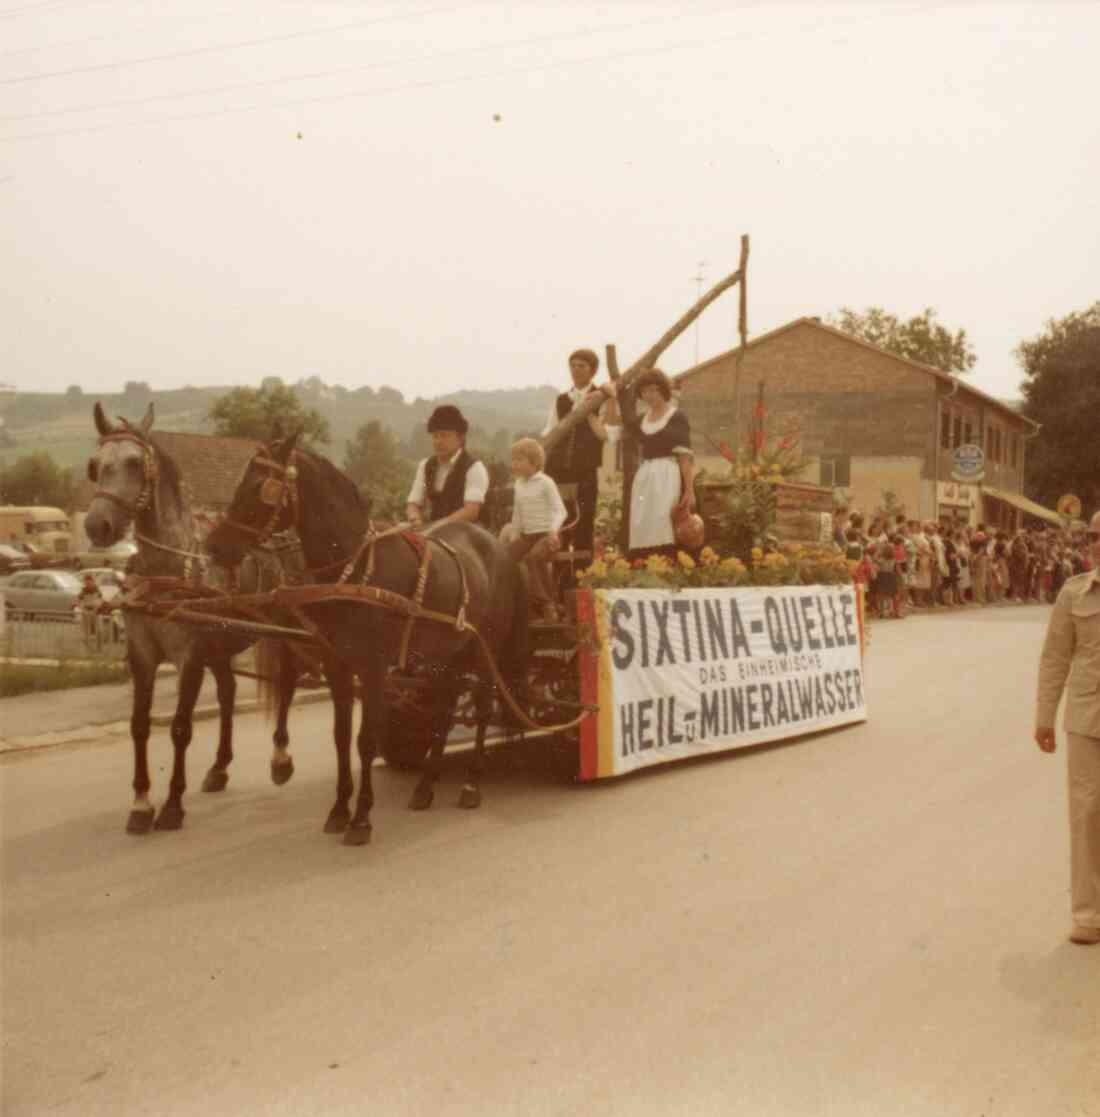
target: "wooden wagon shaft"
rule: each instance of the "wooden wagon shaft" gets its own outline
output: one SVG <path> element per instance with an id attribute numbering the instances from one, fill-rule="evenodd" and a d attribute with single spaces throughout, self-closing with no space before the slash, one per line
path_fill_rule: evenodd
<path id="1" fill-rule="evenodd" d="M 729 288 L 743 281 L 748 255 L 748 236 L 741 236 L 741 264 L 737 270 L 724 278 L 708 291 L 627 370 L 619 377 L 622 387 L 627 388 L 645 371 L 654 366 L 661 355 L 699 316 L 714 301 Z M 547 452 L 563 439 L 576 424 L 585 420 L 603 405 L 605 398 L 603 393 L 593 393 L 573 409 L 540 441 Z"/>
<path id="2" fill-rule="evenodd" d="M 147 612 L 166 620 L 203 627 L 220 629 L 224 631 L 256 636 L 305 642 L 314 642 L 314 637 L 305 630 L 215 614 L 176 606 L 167 611 L 165 606 L 150 605 L 145 607 L 133 606 L 134 611 Z"/>

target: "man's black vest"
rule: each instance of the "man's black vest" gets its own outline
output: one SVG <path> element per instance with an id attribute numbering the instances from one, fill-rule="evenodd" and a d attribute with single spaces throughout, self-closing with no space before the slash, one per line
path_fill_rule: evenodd
<path id="1" fill-rule="evenodd" d="M 555 480 L 563 483 L 580 481 L 595 474 L 602 462 L 603 452 L 603 443 L 592 431 L 586 420 L 574 426 L 566 437 L 550 451 L 546 472 Z M 556 399 L 556 411 L 559 422 L 573 410 L 573 402 L 568 393 L 562 393 Z M 591 386 L 586 392 L 599 391 Z"/>
<path id="2" fill-rule="evenodd" d="M 429 523 L 443 518 L 462 508 L 464 503 L 466 473 L 477 460 L 471 457 L 463 447 L 451 468 L 440 491 L 435 491 L 435 481 L 439 465 L 438 459 L 433 455 L 426 460 L 425 469 L 425 501 L 427 514 L 425 518 Z"/>

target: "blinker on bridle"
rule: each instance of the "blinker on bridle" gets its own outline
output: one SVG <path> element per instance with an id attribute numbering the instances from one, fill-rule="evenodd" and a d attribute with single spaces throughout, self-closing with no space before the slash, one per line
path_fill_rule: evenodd
<path id="1" fill-rule="evenodd" d="M 253 458 L 249 465 L 268 470 L 273 476 L 266 477 L 261 484 L 258 496 L 260 503 L 271 508 L 271 515 L 263 527 L 257 528 L 230 518 L 228 514 L 221 516 L 221 523 L 253 537 L 257 544 L 267 543 L 279 528 L 280 517 L 287 512 L 290 522 L 287 526 L 298 526 L 300 503 L 297 483 L 296 452 L 291 453 L 290 463 L 285 466 L 272 458 L 268 446 L 263 446 Z"/>
<path id="2" fill-rule="evenodd" d="M 91 499 L 101 498 L 111 501 L 123 509 L 131 518 L 136 520 L 139 514 L 152 506 L 159 477 L 159 471 L 154 451 L 150 443 L 139 436 L 136 432 L 126 430 L 111 433 L 102 437 L 98 444 L 101 449 L 106 443 L 126 441 L 136 444 L 142 450 L 142 461 L 143 477 L 142 486 L 135 501 L 129 501 L 111 491 L 98 486 Z M 99 478 L 98 461 L 93 457 L 89 462 L 88 469 L 89 479 L 98 483 Z"/>

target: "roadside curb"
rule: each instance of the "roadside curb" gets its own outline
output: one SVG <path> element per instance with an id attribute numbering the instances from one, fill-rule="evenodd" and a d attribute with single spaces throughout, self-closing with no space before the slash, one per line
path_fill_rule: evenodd
<path id="1" fill-rule="evenodd" d="M 95 723 L 76 729 L 0 738 L 0 756 L 17 753 L 28 752 L 52 747 L 101 741 L 116 736 L 129 736 L 130 723 L 128 719 Z M 293 706 L 313 704 L 330 700 L 330 693 L 325 687 L 314 690 L 304 691 L 295 696 Z M 215 719 L 220 715 L 217 703 L 197 706 L 193 713 L 193 722 Z M 235 716 L 257 712 L 261 707 L 258 701 L 250 699 L 236 702 L 234 709 Z M 151 715 L 151 724 L 155 727 L 165 727 L 171 724 L 174 712 L 162 712 Z"/>

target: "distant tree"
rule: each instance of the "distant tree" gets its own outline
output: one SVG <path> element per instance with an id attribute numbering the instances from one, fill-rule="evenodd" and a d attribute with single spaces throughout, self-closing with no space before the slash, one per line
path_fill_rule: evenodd
<path id="1" fill-rule="evenodd" d="M 325 384 L 317 375 L 300 380 L 297 386 L 301 393 L 306 395 L 319 396 L 323 394 L 326 388 Z"/>
<path id="2" fill-rule="evenodd" d="M 976 356 L 964 329 L 952 333 L 937 321 L 937 312 L 930 308 L 904 322 L 879 307 L 870 307 L 861 312 L 843 306 L 836 314 L 828 316 L 827 322 L 834 327 L 897 355 L 935 367 L 947 372 L 964 374 L 970 371 L 976 362 Z"/>
<path id="3" fill-rule="evenodd" d="M 304 443 L 327 444 L 330 440 L 329 423 L 316 409 L 304 407 L 294 389 L 281 385 L 261 389 L 236 388 L 217 398 L 208 411 L 208 418 L 214 423 L 214 433 L 221 436 L 267 440 L 278 422 L 287 433 L 301 428 Z"/>
<path id="4" fill-rule="evenodd" d="M 398 405 L 404 405 L 405 402 L 403 394 L 398 390 L 389 386 L 383 385 L 377 389 L 377 396 L 380 402 Z"/>
<path id="5" fill-rule="evenodd" d="M 65 397 L 71 401 L 78 401 L 82 399 L 84 395 L 83 390 L 80 385 L 74 384 L 66 388 Z"/>
<path id="6" fill-rule="evenodd" d="M 260 386 L 261 390 L 270 392 L 285 387 L 284 382 L 280 377 L 274 376 L 270 376 L 263 378 Z"/>
<path id="7" fill-rule="evenodd" d="M 138 397 L 144 397 L 152 394 L 152 390 L 148 382 L 144 381 L 126 381 L 123 390 L 123 394 L 127 396 Z"/>
<path id="8" fill-rule="evenodd" d="M 344 469 L 371 501 L 371 516 L 389 519 L 403 518 L 407 496 L 415 470 L 415 464 L 401 456 L 398 440 L 391 430 L 376 420 L 372 420 L 361 426 L 346 447 Z"/>
<path id="9" fill-rule="evenodd" d="M 1037 437 L 1028 443 L 1026 486 L 1030 496 L 1051 507 L 1061 495 L 1071 492 L 1081 498 L 1087 513 L 1100 509 L 1100 440 L 1097 435 L 1100 406 L 1100 300 L 1086 309 L 1048 322 L 1045 330 L 1035 338 L 1021 342 L 1015 352 L 1027 378 L 1020 384 L 1025 398 L 1023 413 L 1042 425 Z"/>
<path id="10" fill-rule="evenodd" d="M 0 503 L 20 505 L 45 505 L 68 509 L 72 502 L 74 483 L 71 470 L 60 467 L 48 452 L 38 451 L 19 458 L 10 465 L 0 466 Z"/>

